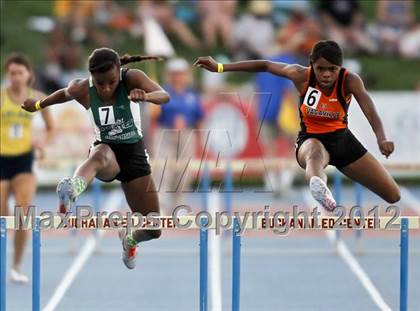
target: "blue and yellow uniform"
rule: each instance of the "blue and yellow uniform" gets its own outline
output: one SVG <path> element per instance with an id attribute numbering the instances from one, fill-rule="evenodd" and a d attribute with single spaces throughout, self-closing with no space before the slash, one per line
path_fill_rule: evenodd
<path id="1" fill-rule="evenodd" d="M 7 93 L 7 89 L 1 88 L 0 115 L 0 179 L 3 180 L 13 179 L 17 175 L 21 173 L 31 173 L 32 171 L 33 159 L 32 138 L 32 120 L 33 114 L 22 109 L 19 104 L 13 102 Z M 29 97 L 33 97 L 33 90 L 30 90 Z"/>

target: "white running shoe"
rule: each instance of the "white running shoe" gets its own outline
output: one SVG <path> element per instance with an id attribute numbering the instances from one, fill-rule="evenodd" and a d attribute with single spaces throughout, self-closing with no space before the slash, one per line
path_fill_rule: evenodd
<path id="1" fill-rule="evenodd" d="M 326 184 L 322 179 L 317 176 L 313 176 L 310 180 L 310 184 L 309 185 L 311 193 L 315 200 L 324 207 L 327 211 L 332 212 L 334 211 L 337 205 L 335 200 L 332 195 L 331 191 L 328 188 Z"/>
<path id="2" fill-rule="evenodd" d="M 64 178 L 58 183 L 56 191 L 59 198 L 59 212 L 64 214 L 71 209 L 72 204 L 75 200 L 76 198 L 74 186 L 71 178 Z"/>
<path id="3" fill-rule="evenodd" d="M 29 278 L 24 274 L 17 270 L 13 268 L 12 268 L 10 272 L 10 280 L 11 282 L 16 283 L 25 284 L 29 282 Z"/>
<path id="4" fill-rule="evenodd" d="M 128 235 L 127 231 L 128 230 L 120 228 L 118 233 L 119 237 L 122 242 L 123 250 L 122 255 L 122 259 L 125 265 L 128 269 L 134 269 L 136 265 L 136 254 L 137 244 L 136 242 L 131 235 Z"/>

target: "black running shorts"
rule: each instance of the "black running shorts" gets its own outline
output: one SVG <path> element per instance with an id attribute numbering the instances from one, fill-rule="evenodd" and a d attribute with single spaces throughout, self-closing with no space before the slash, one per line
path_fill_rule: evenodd
<path id="1" fill-rule="evenodd" d="M 300 132 L 297 139 L 295 147 L 297 162 L 299 157 L 297 157 L 299 149 L 306 140 L 310 138 L 314 138 L 320 141 L 328 152 L 330 156 L 330 160 L 329 164 L 335 166 L 339 169 L 344 167 L 352 163 L 362 157 L 367 151 L 364 147 L 351 132 L 348 128 L 342 129 L 329 133 L 315 134 Z"/>
<path id="2" fill-rule="evenodd" d="M 151 168 L 149 162 L 149 157 L 146 149 L 145 148 L 143 139 L 140 139 L 138 142 L 130 144 L 123 143 L 119 144 L 95 141 L 94 146 L 101 144 L 105 144 L 109 146 L 115 154 L 117 162 L 120 168 L 119 174 L 114 178 L 122 182 L 129 182 L 137 178 L 149 175 L 151 174 Z M 109 182 L 113 180 L 103 180 L 106 182 Z"/>

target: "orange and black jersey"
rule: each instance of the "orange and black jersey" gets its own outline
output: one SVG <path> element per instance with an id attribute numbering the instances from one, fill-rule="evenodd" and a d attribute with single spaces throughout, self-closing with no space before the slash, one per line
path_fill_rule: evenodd
<path id="1" fill-rule="evenodd" d="M 301 122 L 301 132 L 306 133 L 329 133 L 341 129 L 347 128 L 347 115 L 349 106 L 352 96 L 344 97 L 344 82 L 349 71 L 342 67 L 340 70 L 332 92 L 330 96 L 328 96 L 322 92 L 316 80 L 314 71 L 312 67 L 309 67 L 307 71 L 307 77 L 306 86 L 304 92 L 300 94 L 300 100 L 299 111 Z"/>

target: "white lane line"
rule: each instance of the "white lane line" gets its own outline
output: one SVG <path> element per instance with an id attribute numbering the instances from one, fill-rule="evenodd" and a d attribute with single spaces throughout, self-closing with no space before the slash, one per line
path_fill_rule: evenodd
<path id="1" fill-rule="evenodd" d="M 401 193 L 401 202 L 408 205 L 408 207 L 414 211 L 419 215 L 420 215 L 420 199 L 416 198 L 406 187 L 400 187 Z"/>
<path id="2" fill-rule="evenodd" d="M 57 287 L 53 295 L 50 300 L 44 308 L 43 311 L 53 311 L 57 307 L 64 295 L 67 290 L 83 267 L 86 262 L 94 251 L 96 244 L 96 238 L 90 236 L 84 245 L 78 256 L 75 259 L 73 263 L 66 273 L 61 282 Z"/>
<path id="3" fill-rule="evenodd" d="M 55 310 L 64 296 L 66 292 L 71 285 L 74 280 L 83 267 L 94 251 L 98 240 L 103 236 L 105 230 L 98 230 L 98 234 L 89 236 L 89 237 L 76 258 L 65 274 L 62 280 L 55 290 L 51 298 L 43 309 L 43 311 L 51 311 Z M 120 203 L 123 198 L 120 190 L 114 190 L 109 196 L 104 211 L 108 211 L 116 206 Z"/>
<path id="4" fill-rule="evenodd" d="M 357 260 L 352 254 L 344 242 L 344 241 L 336 239 L 335 232 L 332 230 L 327 230 L 325 232 L 329 241 L 336 246 L 338 253 L 340 256 L 359 280 L 379 309 L 383 311 L 392 311 L 379 292 L 370 279 L 368 275 L 363 269 Z M 308 207 L 318 206 L 317 202 L 313 198 L 309 192 L 310 191 L 304 191 L 304 200 Z M 319 207 L 319 210 L 323 209 Z"/>

